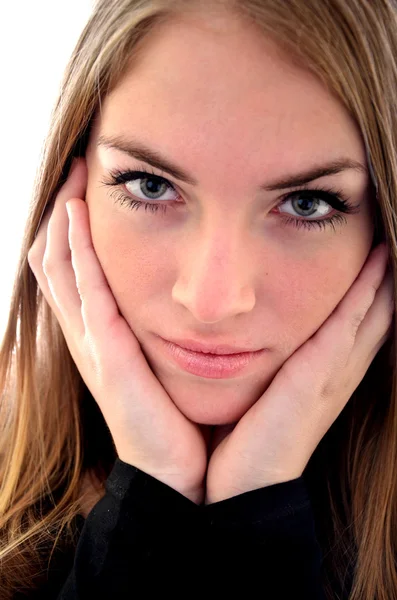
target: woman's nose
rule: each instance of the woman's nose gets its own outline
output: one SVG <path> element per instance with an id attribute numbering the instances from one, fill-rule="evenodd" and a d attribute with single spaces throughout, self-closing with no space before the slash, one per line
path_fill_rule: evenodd
<path id="1" fill-rule="evenodd" d="M 213 324 L 252 310 L 255 304 L 254 278 L 252 271 L 253 263 L 252 252 L 246 246 L 242 239 L 238 240 L 232 233 L 228 236 L 224 232 L 218 235 L 208 236 L 195 244 L 191 243 L 187 246 L 179 263 L 178 277 L 172 291 L 173 301 L 182 305 L 187 308 L 198 322 Z M 250 251 L 251 258 L 247 257 Z"/>

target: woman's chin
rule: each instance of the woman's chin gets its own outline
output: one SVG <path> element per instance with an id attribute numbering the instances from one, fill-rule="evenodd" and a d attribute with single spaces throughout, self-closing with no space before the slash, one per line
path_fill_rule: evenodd
<path id="1" fill-rule="evenodd" d="M 217 426 L 229 424 L 239 421 L 248 409 L 240 406 L 221 406 L 218 404 L 202 403 L 198 404 L 184 401 L 180 402 L 173 400 L 179 411 L 191 421 L 200 425 Z"/>
<path id="2" fill-rule="evenodd" d="M 264 381 L 259 382 L 244 380 L 234 380 L 232 385 L 219 385 L 219 380 L 211 380 L 192 382 L 187 382 L 185 378 L 177 378 L 174 374 L 171 378 L 158 375 L 159 380 L 170 397 L 179 410 L 191 421 L 203 425 L 223 425 L 235 423 L 250 409 L 264 392 Z"/>

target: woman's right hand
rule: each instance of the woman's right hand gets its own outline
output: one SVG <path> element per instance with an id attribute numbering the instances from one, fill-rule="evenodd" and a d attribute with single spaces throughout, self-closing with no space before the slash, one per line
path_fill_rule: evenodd
<path id="1" fill-rule="evenodd" d="M 77 158 L 74 163 L 67 180 L 57 195 L 51 211 L 45 214 L 36 238 L 28 254 L 28 261 L 41 290 L 58 321 L 73 359 L 85 383 L 99 406 L 112 435 L 119 458 L 163 482 L 198 504 L 203 501 L 205 494 L 205 477 L 207 465 L 207 447 L 201 430 L 180 412 L 151 370 L 131 329 L 120 313 L 93 246 L 87 205 L 84 199 L 87 185 L 87 166 L 84 158 Z M 72 214 L 69 222 L 66 205 L 69 200 Z"/>

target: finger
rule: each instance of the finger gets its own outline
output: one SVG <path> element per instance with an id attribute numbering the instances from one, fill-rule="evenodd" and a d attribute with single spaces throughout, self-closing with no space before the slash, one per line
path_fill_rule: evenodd
<path id="1" fill-rule="evenodd" d="M 43 258 L 43 270 L 47 278 L 48 286 L 60 313 L 58 318 L 63 329 L 67 322 L 67 328 L 76 332 L 81 335 L 85 332 L 81 314 L 81 303 L 76 284 L 75 276 L 71 260 L 71 253 L 68 240 L 69 220 L 66 208 L 66 203 L 74 194 L 78 194 L 85 199 L 87 172 L 84 160 L 78 160 L 74 164 L 68 179 L 58 194 L 48 223 L 45 250 Z"/>
<path id="2" fill-rule="evenodd" d="M 377 291 L 374 301 L 357 332 L 353 356 L 352 360 L 363 362 L 363 356 L 366 357 L 364 368 L 366 370 L 391 333 L 390 328 L 395 311 L 394 280 L 392 273 L 389 271 L 385 276 L 381 285 Z"/>
<path id="3" fill-rule="evenodd" d="M 388 251 L 385 244 L 379 244 L 373 251 L 364 267 L 336 311 L 335 320 L 345 324 L 346 331 L 355 341 L 359 329 L 375 300 L 378 291 L 384 279 L 387 265 L 388 255 Z"/>
<path id="4" fill-rule="evenodd" d="M 49 288 L 47 278 L 43 270 L 43 259 L 46 247 L 48 223 L 50 218 L 50 214 L 48 211 L 43 218 L 37 235 L 34 242 L 29 251 L 27 257 L 29 265 L 38 283 L 40 289 L 53 311 L 57 314 L 58 310 Z"/>
<path id="5" fill-rule="evenodd" d="M 43 212 L 39 227 L 36 233 L 35 239 L 29 251 L 28 256 L 29 263 L 34 267 L 38 265 L 42 265 L 46 245 L 47 231 L 48 225 L 54 209 L 55 204 L 59 194 L 64 194 L 65 190 L 69 189 L 69 193 L 74 194 L 82 192 L 81 188 L 76 187 L 70 188 L 71 182 L 74 176 L 75 167 L 81 168 L 81 164 L 85 164 L 84 159 L 79 158 L 75 158 L 72 164 L 67 180 L 58 193 L 57 197 L 52 202 L 48 203 Z"/>
<path id="6" fill-rule="evenodd" d="M 335 362 L 344 368 L 350 356 L 357 337 L 359 328 L 374 302 L 376 294 L 383 280 L 387 264 L 388 252 L 385 244 L 379 244 L 372 252 L 360 273 L 340 303 L 322 327 L 318 330 L 313 339 L 316 352 L 325 357 L 335 352 Z"/>
<path id="7" fill-rule="evenodd" d="M 103 340 L 107 338 L 113 325 L 120 322 L 120 316 L 117 304 L 115 300 L 93 246 L 87 205 L 79 199 L 73 198 L 68 202 L 67 209 L 70 217 L 69 236 L 69 242 L 71 250 L 71 257 L 75 278 L 75 282 L 81 303 L 81 312 L 86 330 Z"/>
<path id="8" fill-rule="evenodd" d="M 66 201 L 70 193 L 82 193 L 84 185 L 79 183 L 80 179 L 84 174 L 81 170 L 85 163 L 84 159 L 75 160 L 69 174 L 68 179 L 62 187 L 55 200 L 46 207 L 40 226 L 35 239 L 28 253 L 28 260 L 30 267 L 34 274 L 39 285 L 40 289 L 59 321 L 62 317 L 57 303 L 53 297 L 53 290 L 51 291 L 48 279 L 45 270 L 48 274 L 53 270 L 50 259 L 50 255 L 46 250 L 48 243 L 48 238 L 49 226 L 56 204 L 58 209 L 59 205 Z M 67 240 L 67 218 L 66 211 L 64 208 L 66 219 L 66 242 Z M 55 243 L 58 237 L 56 234 L 52 236 Z M 70 254 L 68 242 L 67 241 L 66 248 Z M 65 237 L 60 232 L 60 239 Z M 78 180 L 76 184 L 76 174 Z"/>

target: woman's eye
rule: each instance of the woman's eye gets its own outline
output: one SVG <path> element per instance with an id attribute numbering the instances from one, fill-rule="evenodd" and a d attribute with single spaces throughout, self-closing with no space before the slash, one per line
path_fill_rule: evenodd
<path id="1" fill-rule="evenodd" d="M 167 202 L 174 201 L 178 197 L 172 185 L 168 182 L 164 178 L 146 173 L 141 173 L 135 172 L 134 178 L 130 178 L 129 181 L 125 182 L 125 186 L 129 193 L 137 199 L 144 201 L 146 200 Z M 167 190 L 174 190 L 175 195 L 166 194 Z"/>
<path id="2" fill-rule="evenodd" d="M 296 217 L 297 216 L 301 218 L 317 218 L 326 216 L 332 211 L 332 207 L 329 202 L 326 201 L 315 196 L 312 192 L 308 193 L 304 191 L 298 191 L 290 194 L 278 207 L 279 212 L 289 214 Z M 289 210 L 284 208 L 290 204 Z"/>

